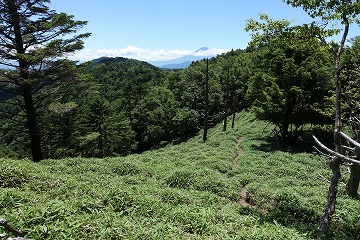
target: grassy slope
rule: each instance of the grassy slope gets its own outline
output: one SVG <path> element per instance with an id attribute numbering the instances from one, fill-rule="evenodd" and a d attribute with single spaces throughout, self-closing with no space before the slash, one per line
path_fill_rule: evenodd
<path id="1" fill-rule="evenodd" d="M 266 141 L 272 126 L 265 128 L 265 123 L 254 119 L 251 114 L 242 113 L 237 117 L 236 128 L 223 133 L 220 125 L 210 131 L 207 143 L 203 144 L 199 135 L 185 143 L 122 158 L 94 159 L 86 159 L 80 158 L 42 161 L 39 165 L 26 161 L 0 160 L 0 218 L 5 218 L 18 228 L 28 232 L 27 236 L 36 239 L 193 239 L 307 239 L 312 238 L 325 203 L 328 184 L 317 177 L 319 174 L 329 177 L 330 172 L 324 159 L 305 153 L 292 153 L 281 151 L 274 145 Z M 335 239 L 360 238 L 360 202 L 348 199 L 341 187 L 339 194 L 339 204 L 332 228 Z"/>

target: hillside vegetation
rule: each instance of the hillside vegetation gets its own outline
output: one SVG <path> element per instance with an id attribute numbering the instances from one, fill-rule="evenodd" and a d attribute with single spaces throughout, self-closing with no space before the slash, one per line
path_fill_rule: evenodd
<path id="1" fill-rule="evenodd" d="M 26 232 L 26 237 L 34 239 L 311 239 L 315 237 L 315 231 L 326 200 L 326 192 L 328 184 L 318 176 L 331 176 L 324 158 L 308 153 L 298 153 L 293 149 L 285 150 L 269 137 L 273 126 L 257 119 L 251 114 L 243 112 L 237 116 L 235 127 L 223 133 L 221 124 L 210 130 L 207 143 L 203 143 L 200 135 L 178 145 L 169 145 L 161 149 L 128 156 L 102 159 L 70 158 L 58 160 L 45 160 L 35 164 L 28 160 L 21 160 L 0 159 L 0 218 L 5 218 L 15 227 Z M 349 198 L 340 187 L 338 206 L 331 228 L 334 239 L 360 239 L 360 206 L 358 202 Z"/>

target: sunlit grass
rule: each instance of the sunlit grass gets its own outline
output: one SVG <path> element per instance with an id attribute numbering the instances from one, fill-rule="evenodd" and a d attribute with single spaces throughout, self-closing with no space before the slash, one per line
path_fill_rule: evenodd
<path id="1" fill-rule="evenodd" d="M 158 150 L 117 158 L 95 159 L 76 158 L 57 160 L 46 160 L 36 164 L 26 160 L 20 161 L 4 159 L 0 160 L 0 218 L 5 218 L 14 226 L 27 232 L 27 237 L 36 239 L 313 239 L 319 217 L 325 205 L 328 185 L 318 175 L 331 176 L 324 158 L 307 153 L 294 153 L 283 151 L 273 142 L 267 140 L 272 128 L 262 121 L 256 120 L 252 114 L 243 112 L 238 115 L 235 128 L 223 133 L 221 123 L 209 131 L 208 141 L 204 144 L 201 135 L 177 145 L 170 145 Z M 348 198 L 344 191 L 340 188 L 338 208 L 333 220 L 332 229 L 334 239 L 360 238 L 360 203 Z M 242 205 L 239 200 L 241 193 L 246 193 L 248 207 Z M 240 138 L 239 145 L 241 152 L 236 148 L 236 143 Z"/>

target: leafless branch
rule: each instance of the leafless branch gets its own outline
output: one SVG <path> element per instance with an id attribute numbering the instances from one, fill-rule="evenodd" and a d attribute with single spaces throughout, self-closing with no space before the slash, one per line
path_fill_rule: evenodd
<path id="1" fill-rule="evenodd" d="M 6 88 L 0 87 L 0 91 L 1 89 L 2 91 L 16 95 L 20 95 L 22 94 L 16 91 L 11 90 L 8 88 Z"/>
<path id="2" fill-rule="evenodd" d="M 334 151 L 328 148 L 324 145 L 314 136 L 313 137 L 317 145 L 319 146 L 329 154 L 333 156 L 335 156 L 339 158 L 343 161 L 348 162 L 355 164 L 360 165 L 360 161 L 350 158 Z"/>
<path id="3" fill-rule="evenodd" d="M 323 152 L 314 146 L 314 149 L 321 155 L 322 155 L 331 160 L 333 160 L 333 156 L 327 154 Z"/>
<path id="4" fill-rule="evenodd" d="M 3 131 L 12 131 L 16 133 L 21 134 L 27 132 L 24 130 L 15 128 L 7 127 L 6 128 L 0 127 L 0 130 Z"/>
<path id="5" fill-rule="evenodd" d="M 330 183 L 332 182 L 323 176 L 324 175 L 319 174 L 319 178 L 320 178 L 325 181 L 329 183 Z M 342 186 L 346 186 L 346 184 L 345 183 L 341 183 L 344 185 Z"/>
<path id="6" fill-rule="evenodd" d="M 344 148 L 350 151 L 354 151 L 356 149 L 354 148 L 342 145 L 342 148 Z"/>
<path id="7" fill-rule="evenodd" d="M 0 113 L 9 114 L 7 115 L 15 116 L 15 115 L 17 116 L 26 117 L 26 115 L 20 114 L 18 112 L 10 111 L 5 110 L 7 109 L 0 108 Z M 19 106 L 20 107 L 19 105 L 15 105 L 15 106 Z"/>
<path id="8" fill-rule="evenodd" d="M 340 131 L 340 135 L 353 145 L 357 147 L 360 147 L 360 143 L 357 142 L 351 138 L 346 135 L 345 133 L 341 132 Z"/>

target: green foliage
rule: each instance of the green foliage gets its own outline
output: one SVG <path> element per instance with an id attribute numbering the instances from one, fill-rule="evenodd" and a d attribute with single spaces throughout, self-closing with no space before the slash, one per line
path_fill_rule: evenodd
<path id="1" fill-rule="evenodd" d="M 169 71 L 162 70 L 143 62 L 121 58 L 101 58 L 82 65 L 91 76 L 86 76 L 82 71 L 81 76 L 88 79 L 87 91 L 77 90 L 79 96 L 72 95 L 50 105 L 47 111 L 42 112 L 42 123 L 46 126 L 43 144 L 46 158 L 58 158 L 72 156 L 102 157 L 128 154 L 160 147 L 173 142 L 179 143 L 192 137 L 204 127 L 204 85 L 206 61 L 195 62 L 188 69 Z M 241 109 L 248 108 L 255 110 L 259 117 L 276 124 L 280 139 L 287 142 L 297 138 L 302 132 L 302 126 L 306 123 L 324 123 L 323 113 L 329 110 L 325 106 L 330 98 L 328 93 L 329 85 L 327 79 L 332 74 L 328 67 L 328 55 L 314 42 L 305 46 L 292 41 L 279 31 L 270 30 L 272 42 L 243 50 L 236 50 L 209 60 L 209 126 L 213 126 L 229 115 L 237 112 Z M 27 137 L 8 130 L 3 139 L 8 142 L 9 149 L 14 150 L 20 155 L 23 148 L 17 143 L 10 147 L 15 136 L 20 143 Z M 265 18 L 267 22 L 272 22 L 277 26 L 273 20 Z M 262 30 L 267 24 L 260 24 Z M 4 120 L 5 125 L 10 122 Z M 285 34 L 291 34 L 290 30 Z"/>
<path id="2" fill-rule="evenodd" d="M 196 177 L 195 173 L 188 171 L 176 171 L 178 172 L 174 172 L 174 174 L 167 179 L 166 182 L 170 187 L 174 187 L 183 188 L 185 189 L 191 187 L 191 186 L 194 182 Z"/>
<path id="3" fill-rule="evenodd" d="M 49 102 L 59 96 L 64 96 L 64 90 L 71 84 L 82 82 L 80 72 L 73 61 L 68 60 L 65 55 L 83 48 L 83 39 L 89 37 L 89 33 L 75 35 L 77 31 L 87 23 L 83 21 L 75 21 L 73 16 L 50 10 L 48 5 L 50 1 L 37 1 L 25 0 L 23 1 L 0 1 L 1 7 L 0 37 L 4 44 L 0 55 L 2 59 L 1 63 L 10 68 L 0 71 L 1 82 L 0 90 L 9 94 L 2 102 L 11 106 L 10 111 L 5 111 L 7 118 L 16 123 L 15 127 L 19 132 L 24 129 L 16 125 L 25 126 L 30 147 L 33 160 L 37 162 L 44 158 L 43 149 L 43 139 L 44 131 L 42 127 L 40 115 Z"/>
<path id="4" fill-rule="evenodd" d="M 176 111 L 175 115 L 172 120 L 174 125 L 173 129 L 174 133 L 180 140 L 183 139 L 187 139 L 193 136 L 197 131 L 197 126 L 199 125 L 198 120 L 199 122 L 199 114 L 196 110 L 192 109 L 183 108 Z"/>
<path id="5" fill-rule="evenodd" d="M 299 223 L 306 224 L 304 225 L 316 224 L 318 217 L 313 209 L 308 208 L 304 207 L 304 204 L 300 202 L 300 200 L 294 194 L 285 192 L 277 196 L 274 200 L 274 207 L 269 214 L 269 218 L 274 219 L 278 222 L 287 226 L 291 225 L 295 225 Z"/>
<path id="6" fill-rule="evenodd" d="M 283 1 L 295 7 L 302 7 L 309 15 L 309 16 L 313 18 L 320 17 L 324 20 L 341 20 L 341 13 L 344 13 L 349 16 L 356 19 L 358 13 L 360 8 L 360 3 L 356 1 L 345 1 L 339 0 L 321 1 L 299 0 L 285 0 Z"/>
<path id="7" fill-rule="evenodd" d="M 122 107 L 124 107 L 128 113 L 144 95 L 147 91 L 148 87 L 156 85 L 161 81 L 162 74 L 161 70 L 145 62 L 122 58 L 99 58 L 101 59 L 94 60 L 88 63 L 87 71 L 93 76 L 95 82 L 101 86 L 99 90 L 101 95 L 110 102 L 117 100 Z"/>
<path id="8" fill-rule="evenodd" d="M 252 20 L 248 21 L 247 30 L 253 32 L 253 37 L 250 49 L 253 53 L 253 64 L 254 68 L 246 94 L 247 100 L 252 103 L 252 107 L 260 118 L 272 122 L 278 128 L 277 135 L 283 142 L 292 142 L 298 138 L 302 128 L 306 123 L 325 124 L 324 118 L 321 113 L 324 107 L 331 88 L 331 58 L 329 54 L 323 50 L 318 41 L 307 42 L 307 45 L 301 43 L 300 39 L 296 40 L 297 30 L 289 27 L 283 27 L 290 24 L 285 21 L 276 21 L 262 15 L 261 18 L 265 23 Z"/>
<path id="9" fill-rule="evenodd" d="M 31 161 L 1 160 L 0 167 L 6 174 L 1 174 L 1 183 L 13 183 L 17 186 L 0 187 L 0 217 L 5 218 L 17 228 L 27 232 L 26 237 L 36 239 L 42 238 L 53 239 L 95 239 L 144 238 L 165 239 L 169 238 L 206 239 L 224 238 L 245 239 L 312 239 L 325 198 L 323 193 L 327 186 L 317 175 L 328 176 L 326 161 L 320 157 L 305 153 L 291 153 L 278 149 L 276 145 L 266 140 L 272 127 L 265 122 L 256 119 L 253 114 L 243 112 L 238 115 L 234 129 L 224 133 L 220 124 L 209 130 L 209 141 L 204 145 L 200 134 L 186 142 L 156 150 L 123 157 L 97 159 L 71 158 L 56 160 L 45 160 L 35 165 Z M 359 214 L 356 201 L 346 197 L 345 191 L 339 189 L 340 193 L 338 212 L 332 225 L 333 239 L 349 239 L 358 237 L 358 218 Z M 241 205 L 240 197 L 242 192 L 246 192 L 246 199 L 252 207 Z M 238 146 L 242 150 L 241 155 L 235 144 L 240 139 Z M 4 175 L 10 176 L 6 182 Z"/>
<path id="10" fill-rule="evenodd" d="M 342 76 L 344 80 L 343 83 L 343 94 L 342 98 L 345 118 L 353 121 L 357 117 L 359 120 L 360 112 L 360 92 L 358 88 L 360 81 L 360 57 L 359 59 L 360 51 L 360 37 L 351 40 L 352 45 L 346 48 L 344 52 Z M 353 123 L 351 124 L 356 132 L 356 128 L 357 130 L 356 124 Z"/>
<path id="11" fill-rule="evenodd" d="M 77 117 L 74 130 L 76 132 L 77 140 L 77 148 L 76 152 L 84 156 L 90 156 L 101 157 L 112 156 L 117 154 L 122 155 L 127 155 L 136 147 L 135 134 L 131 128 L 129 121 L 126 118 L 123 113 L 117 113 L 114 107 L 111 107 L 109 102 L 98 95 L 87 98 L 80 111 Z"/>
<path id="12" fill-rule="evenodd" d="M 141 139 L 144 144 L 149 144 L 151 147 L 156 146 L 162 141 L 170 140 L 172 139 L 173 123 L 173 119 L 175 116 L 178 104 L 177 103 L 172 92 L 170 90 L 163 87 L 153 87 L 155 88 L 149 89 L 149 91 L 139 103 L 135 111 L 135 128 L 138 130 L 136 131 L 141 133 Z"/>
<path id="13" fill-rule="evenodd" d="M 249 44 L 250 46 L 255 47 L 259 45 L 261 46 L 280 43 L 282 39 L 288 40 L 291 36 L 291 31 L 290 24 L 291 22 L 287 20 L 275 20 L 270 18 L 265 14 L 260 14 L 259 17 L 261 21 L 257 21 L 253 19 L 248 19 L 246 25 L 245 30 L 253 32 L 251 34 L 252 40 Z"/>
<path id="14" fill-rule="evenodd" d="M 9 166 L 4 167 L 6 168 L 1 168 L 0 171 L 0 188 L 18 188 L 22 186 L 28 182 L 29 180 L 28 176 L 26 174 L 21 168 L 17 167 Z M 0 160 L 3 161 L 5 160 Z"/>

